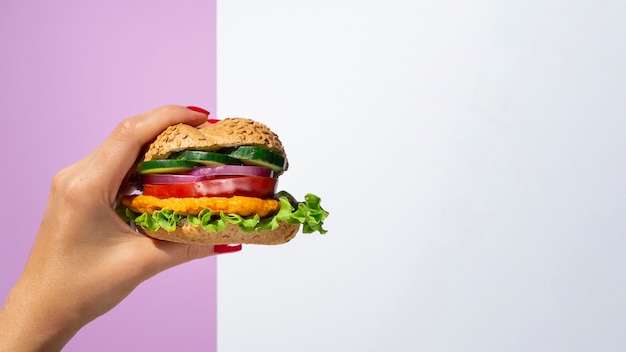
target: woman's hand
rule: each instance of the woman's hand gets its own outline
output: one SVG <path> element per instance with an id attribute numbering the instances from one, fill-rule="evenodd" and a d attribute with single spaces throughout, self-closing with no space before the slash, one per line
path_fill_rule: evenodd
<path id="1" fill-rule="evenodd" d="M 143 281 L 166 269 L 185 262 L 219 253 L 237 251 L 242 247 L 204 246 L 158 241 L 136 233 L 118 217 L 113 208 L 119 190 L 124 188 L 124 178 L 143 148 L 168 126 L 178 123 L 199 125 L 207 120 L 207 115 L 199 109 L 176 106 L 165 106 L 121 122 L 103 143 L 83 159 L 61 171 L 54 177 L 48 202 L 36 239 L 22 275 L 10 293 L 0 315 L 0 351 L 60 350 L 79 329 L 89 322 L 113 308 Z"/>

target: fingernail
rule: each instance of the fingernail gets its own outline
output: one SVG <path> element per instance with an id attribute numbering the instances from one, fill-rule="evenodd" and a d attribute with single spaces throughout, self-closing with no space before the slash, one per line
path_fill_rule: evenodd
<path id="1" fill-rule="evenodd" d="M 219 254 L 236 252 L 241 250 L 243 245 L 239 244 L 222 244 L 220 245 L 215 245 L 213 249 L 214 253 Z"/>
<path id="2" fill-rule="evenodd" d="M 211 124 L 214 124 L 220 121 L 219 119 L 208 119 L 207 122 Z"/>
<path id="3" fill-rule="evenodd" d="M 188 109 L 208 115 L 210 114 L 210 112 L 202 108 L 194 106 L 187 106 Z"/>

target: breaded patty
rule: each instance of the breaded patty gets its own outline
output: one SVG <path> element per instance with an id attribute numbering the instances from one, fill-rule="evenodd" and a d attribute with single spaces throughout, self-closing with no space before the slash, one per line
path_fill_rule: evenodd
<path id="1" fill-rule="evenodd" d="M 141 195 L 125 196 L 122 201 L 124 205 L 134 212 L 139 213 L 147 213 L 152 214 L 155 210 L 168 209 L 178 212 L 182 215 L 192 214 L 197 216 L 204 208 L 209 208 L 213 213 L 217 213 L 221 212 L 238 214 L 242 216 L 251 216 L 258 213 L 261 218 L 276 214 L 280 208 L 280 201 L 273 199 L 262 199 L 242 196 L 224 197 L 177 198 L 166 198 L 162 199 L 151 196 Z"/>

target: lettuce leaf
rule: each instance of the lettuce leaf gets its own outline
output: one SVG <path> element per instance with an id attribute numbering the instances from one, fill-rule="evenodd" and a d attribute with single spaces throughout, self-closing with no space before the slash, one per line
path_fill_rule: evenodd
<path id="1" fill-rule="evenodd" d="M 280 208 L 276 215 L 261 219 L 258 215 L 247 217 L 243 217 L 237 214 L 226 214 L 222 212 L 214 215 L 208 208 L 195 215 L 189 214 L 185 216 L 167 209 L 156 210 L 152 214 L 142 213 L 135 213 L 127 208 L 118 210 L 118 214 L 127 221 L 149 231 L 156 231 L 161 228 L 169 232 L 174 231 L 177 226 L 185 220 L 194 227 L 200 226 L 207 231 L 216 232 L 225 229 L 229 223 L 237 225 L 246 233 L 263 230 L 275 230 L 281 222 L 287 222 L 293 224 L 301 224 L 303 233 L 311 233 L 318 232 L 322 234 L 328 233 L 323 227 L 323 222 L 330 214 L 321 207 L 321 200 L 318 196 L 306 193 L 304 202 L 295 202 L 291 196 L 282 191 L 284 195 L 279 197 Z"/>

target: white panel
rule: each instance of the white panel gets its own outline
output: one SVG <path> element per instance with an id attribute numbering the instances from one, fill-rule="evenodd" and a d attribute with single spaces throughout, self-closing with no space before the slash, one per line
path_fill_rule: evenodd
<path id="1" fill-rule="evenodd" d="M 280 185 L 300 198 L 308 191 L 322 196 L 324 207 L 331 212 L 327 236 L 299 234 L 291 243 L 276 247 L 244 246 L 242 253 L 218 258 L 218 349 L 222 351 L 608 351 L 624 346 L 626 284 L 623 273 L 626 262 L 626 139 L 626 26 L 624 1 L 318 1 L 312 2 L 231 0 L 218 2 L 218 109 L 221 116 L 248 116 L 267 123 L 282 137 L 292 168 L 281 178 Z"/>

